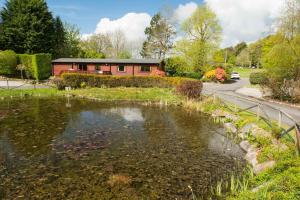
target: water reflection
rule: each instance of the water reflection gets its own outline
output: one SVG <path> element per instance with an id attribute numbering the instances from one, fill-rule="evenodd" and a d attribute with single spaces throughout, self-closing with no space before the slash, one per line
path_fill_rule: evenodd
<path id="1" fill-rule="evenodd" d="M 108 111 L 114 114 L 120 115 L 125 120 L 129 122 L 135 122 L 135 121 L 139 122 L 143 122 L 144 120 L 141 110 L 138 108 L 113 108 Z"/>
<path id="2" fill-rule="evenodd" d="M 8 104 L 0 101 L 0 111 L 11 113 L 0 120 L 0 175 L 2 179 L 0 186 L 0 198 L 13 198 L 22 197 L 26 199 L 155 199 L 191 199 L 191 194 L 187 186 L 191 185 L 197 195 L 204 198 L 209 194 L 211 186 L 215 185 L 217 181 L 229 174 L 238 172 L 243 167 L 235 161 L 242 161 L 243 152 L 232 141 L 218 133 L 218 126 L 201 113 L 188 112 L 178 107 L 163 108 L 132 105 L 116 105 L 112 103 L 103 103 L 81 100 L 69 99 L 72 107 L 66 108 L 66 99 L 28 99 L 20 101 L 12 101 Z"/>

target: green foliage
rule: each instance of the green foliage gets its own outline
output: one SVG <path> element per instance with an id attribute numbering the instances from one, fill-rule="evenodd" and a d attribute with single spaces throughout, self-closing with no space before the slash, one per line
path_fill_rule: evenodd
<path id="1" fill-rule="evenodd" d="M 45 52 L 49 53 L 53 52 L 54 44 L 54 35 L 55 31 L 53 22 L 53 18 L 51 13 L 48 9 L 46 2 L 43 0 L 11 0 L 7 1 L 4 7 L 0 13 L 1 22 L 0 27 L 0 39 L 1 43 L 0 49 L 9 49 L 13 50 L 18 53 L 36 53 Z"/>
<path id="2" fill-rule="evenodd" d="M 119 59 L 128 59 L 132 58 L 132 55 L 129 51 L 125 50 L 121 52 L 120 52 L 118 56 Z"/>
<path id="3" fill-rule="evenodd" d="M 64 24 L 66 35 L 66 42 L 65 53 L 67 56 L 68 57 L 79 57 L 81 51 L 80 44 L 80 31 L 78 27 L 74 25 L 66 23 Z"/>
<path id="4" fill-rule="evenodd" d="M 3 75 L 14 75 L 16 71 L 17 63 L 17 55 L 14 51 L 8 50 L 4 51 L 0 51 L 0 74 Z"/>
<path id="5" fill-rule="evenodd" d="M 191 67 L 190 69 L 186 61 L 183 57 L 175 56 L 177 57 L 171 57 L 166 59 L 165 64 L 165 70 L 172 76 L 176 74 L 187 72 L 192 72 L 192 71 Z"/>
<path id="6" fill-rule="evenodd" d="M 147 58 L 160 58 L 158 59 L 164 58 L 167 53 L 173 46 L 173 44 L 172 39 L 175 34 L 175 28 L 159 13 L 155 15 L 154 15 L 150 23 L 150 26 L 145 29 L 145 33 L 147 37 L 147 39 L 143 44 L 143 48 L 141 52 L 142 57 Z"/>
<path id="7" fill-rule="evenodd" d="M 202 72 L 202 66 L 207 65 L 214 53 L 215 49 L 219 46 L 221 35 L 222 30 L 218 20 L 215 14 L 206 4 L 198 7 L 191 17 L 186 20 L 182 25 L 182 29 L 186 34 L 188 39 L 184 39 L 177 42 L 176 47 L 177 51 L 188 61 L 188 65 L 193 67 L 195 72 Z"/>
<path id="8" fill-rule="evenodd" d="M 266 73 L 264 72 L 253 72 L 255 73 L 251 73 L 250 76 L 249 80 L 251 84 L 255 85 L 259 84 L 260 85 L 264 85 L 268 83 L 268 78 Z"/>
<path id="9" fill-rule="evenodd" d="M 177 93 L 190 99 L 199 99 L 201 96 L 201 94 L 203 86 L 202 82 L 199 81 L 195 82 L 197 81 L 186 80 L 188 81 L 184 81 L 177 86 L 176 89 Z"/>
<path id="10" fill-rule="evenodd" d="M 66 57 L 68 56 L 65 51 L 66 49 L 66 32 L 63 23 L 60 18 L 61 17 L 56 17 L 54 20 L 54 26 L 55 30 L 54 39 L 54 46 L 53 57 L 56 58 Z"/>
<path id="11" fill-rule="evenodd" d="M 26 78 L 33 78 L 37 80 L 41 80 L 46 79 L 50 77 L 52 72 L 51 61 L 52 61 L 51 54 L 36 54 L 32 55 L 24 54 L 20 54 L 18 55 L 19 59 L 19 63 L 24 65 L 25 67 Z"/>
<path id="12" fill-rule="evenodd" d="M 197 80 L 175 77 L 159 77 L 149 76 L 145 77 L 139 76 L 134 77 L 132 76 L 109 76 L 97 75 L 77 74 L 67 73 L 62 75 L 63 80 L 64 80 L 66 85 L 75 88 L 79 88 L 83 82 L 89 87 L 104 87 L 102 86 L 109 87 L 139 87 L 144 88 L 151 87 L 170 88 L 175 87 L 183 81 L 188 80 L 194 81 L 195 83 L 199 82 Z"/>
<path id="13" fill-rule="evenodd" d="M 98 53 L 92 50 L 81 50 L 80 54 L 79 52 L 79 57 L 84 58 L 105 58 L 105 55 L 102 53 Z"/>

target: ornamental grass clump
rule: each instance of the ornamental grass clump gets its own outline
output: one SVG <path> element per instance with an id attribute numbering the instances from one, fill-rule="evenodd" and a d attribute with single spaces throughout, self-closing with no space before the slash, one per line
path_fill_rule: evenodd
<path id="1" fill-rule="evenodd" d="M 202 82 L 198 81 L 191 81 L 188 80 L 184 81 L 176 87 L 176 89 L 177 93 L 188 98 L 189 99 L 199 99 L 201 96 L 201 94 L 203 86 Z"/>

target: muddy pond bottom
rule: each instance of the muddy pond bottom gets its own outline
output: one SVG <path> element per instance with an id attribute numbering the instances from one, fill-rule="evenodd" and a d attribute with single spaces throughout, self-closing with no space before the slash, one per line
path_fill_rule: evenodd
<path id="1" fill-rule="evenodd" d="M 179 107 L 172 107 L 144 106 L 132 104 L 106 103 L 74 99 L 68 101 L 63 98 L 30 98 L 19 100 L 0 100 L 0 199 L 96 199 L 100 200 L 113 199 L 192 199 L 191 187 L 196 197 L 205 199 L 210 195 L 211 187 L 215 187 L 218 181 L 227 178 L 231 175 L 240 173 L 244 166 L 242 150 L 228 138 L 221 128 L 202 113 L 189 112 Z"/>

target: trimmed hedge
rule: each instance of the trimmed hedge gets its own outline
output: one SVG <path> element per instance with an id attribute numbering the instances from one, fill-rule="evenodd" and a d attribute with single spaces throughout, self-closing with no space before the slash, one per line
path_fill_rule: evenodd
<path id="1" fill-rule="evenodd" d="M 268 83 L 268 78 L 266 74 L 267 73 L 261 72 L 254 72 L 256 73 L 251 73 L 250 76 L 249 80 L 251 84 L 255 85 L 259 84 L 260 85 L 264 85 Z"/>
<path id="2" fill-rule="evenodd" d="M 3 75 L 14 75 L 16 73 L 17 61 L 17 55 L 14 51 L 10 50 L 5 50 L 7 51 L 0 51 L 0 74 Z"/>
<path id="3" fill-rule="evenodd" d="M 166 88 L 170 88 L 175 87 L 180 84 L 184 81 L 188 80 L 192 82 L 201 82 L 201 81 L 193 79 L 182 78 L 178 77 L 168 77 L 146 76 L 114 76 L 96 75 L 84 74 L 68 73 L 61 75 L 65 85 L 74 88 L 80 88 L 83 84 L 88 87 L 134 87 L 149 88 L 153 87 Z"/>
<path id="4" fill-rule="evenodd" d="M 25 74 L 26 78 L 33 78 L 33 73 L 32 62 L 33 56 L 28 54 L 18 54 L 18 63 L 24 65 L 25 67 Z"/>
<path id="5" fill-rule="evenodd" d="M 26 69 L 25 70 L 27 78 L 33 78 L 37 80 L 41 80 L 46 79 L 50 77 L 52 73 L 51 60 L 51 54 L 46 54 L 43 53 L 39 54 L 30 55 L 26 54 L 19 54 L 19 63 L 25 65 Z"/>

